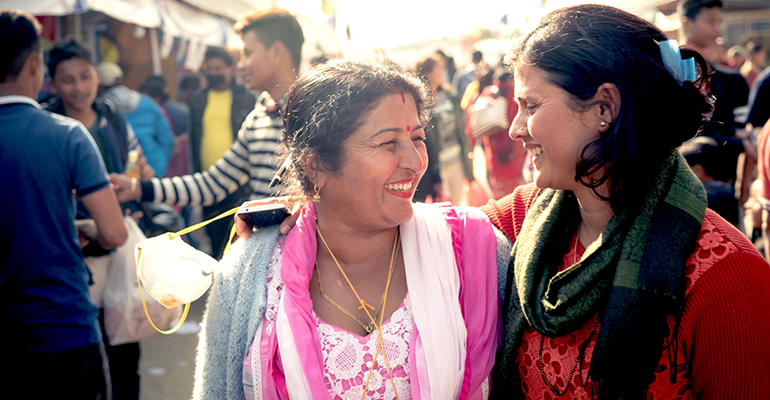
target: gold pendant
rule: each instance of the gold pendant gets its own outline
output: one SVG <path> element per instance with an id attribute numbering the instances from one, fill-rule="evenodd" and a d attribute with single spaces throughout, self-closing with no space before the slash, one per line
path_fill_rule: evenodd
<path id="1" fill-rule="evenodd" d="M 374 329 L 373 324 L 372 325 L 371 323 L 364 326 L 363 327 L 363 328 L 367 335 L 371 333 Z"/>

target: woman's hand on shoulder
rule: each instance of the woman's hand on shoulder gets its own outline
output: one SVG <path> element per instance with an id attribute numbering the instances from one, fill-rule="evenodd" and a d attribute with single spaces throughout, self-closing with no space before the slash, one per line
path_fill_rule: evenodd
<path id="1" fill-rule="evenodd" d="M 252 235 L 254 226 L 237 215 L 234 215 L 234 219 L 236 234 L 240 237 L 247 239 Z M 280 233 L 286 235 L 295 225 L 299 214 L 298 211 L 299 206 L 297 206 L 287 218 L 280 224 Z M 266 198 L 264 199 L 256 200 L 244 202 L 240 208 L 269 205 L 283 202 L 283 198 Z M 290 204 L 282 203 L 289 208 Z"/>

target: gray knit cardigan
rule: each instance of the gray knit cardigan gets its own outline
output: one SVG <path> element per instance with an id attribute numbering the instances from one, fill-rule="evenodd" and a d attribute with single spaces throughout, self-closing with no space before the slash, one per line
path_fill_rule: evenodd
<path id="1" fill-rule="evenodd" d="M 242 380 L 243 363 L 265 310 L 266 298 L 266 275 L 270 259 L 279 235 L 278 225 L 255 232 L 249 239 L 236 244 L 221 262 L 219 270 L 215 272 L 213 286 L 210 288 L 197 349 L 193 399 L 208 400 L 222 400 L 226 399 L 241 400 L 245 398 Z"/>

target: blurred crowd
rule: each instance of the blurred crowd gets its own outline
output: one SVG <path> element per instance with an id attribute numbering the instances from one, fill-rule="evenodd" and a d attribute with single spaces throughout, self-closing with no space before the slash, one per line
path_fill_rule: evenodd
<path id="1" fill-rule="evenodd" d="M 13 326 L 17 334 L 0 336 L 19 353 L 55 354 L 95 345 L 97 354 L 74 355 L 62 364 L 80 364 L 71 360 L 90 357 L 90 369 L 101 369 L 97 356 L 106 356 L 112 399 L 139 398 L 139 341 L 111 345 L 101 301 L 108 274 L 95 270 L 112 261 L 115 248 L 134 245 L 139 238 L 126 239 L 125 223 L 135 224 L 145 238 L 173 232 L 214 217 L 246 201 L 279 195 L 283 187 L 268 185 L 276 172 L 287 92 L 300 73 L 300 49 L 305 36 L 289 12 L 276 10 L 247 17 L 235 27 L 245 43 L 242 53 L 209 46 L 199 71 L 188 71 L 174 83 L 161 76 L 150 76 L 140 87 L 130 88 L 122 83 L 124 72 L 115 62 L 95 62 L 90 50 L 74 39 L 57 43 L 34 70 L 7 68 L 35 49 L 34 40 L 1 50 L 0 82 L 6 83 L 14 72 L 26 80 L 30 99 L 39 99 L 33 80 L 47 73 L 52 91 L 38 101 L 41 109 L 70 119 L 55 118 L 49 123 L 63 129 L 85 131 L 77 143 L 55 143 L 66 150 L 64 155 L 43 145 L 27 161 L 44 175 L 61 168 L 61 185 L 52 180 L 43 188 L 28 188 L 39 182 L 32 172 L 12 184 L 24 187 L 26 197 L 45 196 L 24 206 L 3 203 L 4 213 L 28 213 L 24 219 L 2 219 L 4 247 L 13 242 L 14 249 L 1 251 L 0 280 L 2 303 L 10 304 L 25 296 L 34 297 L 15 308 L 1 307 L 0 316 L 23 313 L 27 316 Z M 433 113 L 425 129 L 429 165 L 413 201 L 477 207 L 512 193 L 515 188 L 532 181 L 532 160 L 523 146 L 509 137 L 509 129 L 519 110 L 513 72 L 498 59 L 490 60 L 480 51 L 450 55 L 438 48 L 406 68 L 426 82 L 432 95 Z M 716 102 L 713 116 L 700 135 L 681 146 L 680 151 L 708 193 L 708 206 L 740 230 L 768 257 L 770 253 L 768 218 L 770 183 L 761 181 L 759 171 L 770 164 L 770 148 L 765 144 L 770 133 L 770 76 L 768 45 L 762 37 L 747 37 L 738 45 L 725 49 L 717 40 L 721 35 L 721 8 L 703 8 L 684 18 L 680 41 L 703 54 L 712 68 L 710 88 Z M 189 244 L 219 260 L 231 238 L 232 218 L 223 218 L 184 238 Z M 62 253 L 61 264 L 78 270 L 64 278 L 58 273 L 43 272 L 44 278 L 25 277 L 12 293 L 4 287 L 14 265 L 36 264 L 32 271 L 50 262 L 41 256 Z M 18 13 L 4 10 L 0 16 L 0 42 L 7 43 L 22 30 L 36 32 L 35 22 Z M 39 235 L 40 230 L 20 231 L 15 226 L 30 220 L 51 239 L 43 246 L 19 237 Z M 45 308 L 60 308 L 73 316 L 51 324 Z M 91 340 L 70 340 L 83 337 L 93 315 L 99 327 Z M 55 294 L 36 295 L 23 285 L 45 291 L 51 287 L 69 287 Z M 675 117 L 662 110 L 655 118 L 662 124 Z M 329 61 L 325 55 L 314 58 L 311 67 Z M 80 333 L 61 333 L 67 326 L 79 326 Z M 2 131 L 29 129 L 33 122 Z M 82 148 L 93 142 L 96 153 Z M 36 214 L 57 215 L 49 221 Z M 60 366 L 47 358 L 36 361 Z M 70 208 L 73 189 L 78 195 Z M 35 113 L 29 121 L 43 118 Z M 90 309 L 93 301 L 100 313 Z M 114 202 L 114 208 L 99 205 Z M 78 242 L 70 240 L 76 231 Z"/>

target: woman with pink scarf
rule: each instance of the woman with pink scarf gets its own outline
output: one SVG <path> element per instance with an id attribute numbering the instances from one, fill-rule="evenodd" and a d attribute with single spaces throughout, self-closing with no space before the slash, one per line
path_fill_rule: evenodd
<path id="1" fill-rule="evenodd" d="M 295 226 L 284 236 L 274 227 L 259 230 L 236 246 L 223 261 L 210 293 L 198 350 L 194 399 L 486 399 L 489 392 L 489 378 L 500 336 L 494 233 L 487 217 L 476 209 L 412 203 L 412 195 L 428 165 L 424 131 L 432 109 L 425 84 L 393 65 L 362 61 L 338 61 L 318 66 L 300 77 L 288 94 L 284 128 L 285 192 L 302 203 Z"/>

